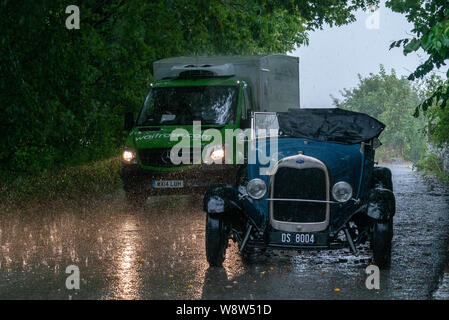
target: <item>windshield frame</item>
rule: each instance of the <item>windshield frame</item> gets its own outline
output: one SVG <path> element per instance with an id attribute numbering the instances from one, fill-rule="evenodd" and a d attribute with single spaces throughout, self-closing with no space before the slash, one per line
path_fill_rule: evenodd
<path id="1" fill-rule="evenodd" d="M 278 119 L 278 113 L 276 112 L 261 112 L 257 111 L 259 112 L 252 112 L 251 115 L 251 139 L 255 140 L 260 139 L 265 139 L 273 137 L 278 137 L 282 136 L 282 132 L 279 127 L 279 121 L 278 124 L 278 128 L 274 128 L 278 130 L 276 135 L 269 135 L 270 131 L 265 131 L 266 135 L 264 136 L 258 136 L 256 130 L 256 116 L 258 115 L 265 114 L 273 116 L 277 119 Z"/>

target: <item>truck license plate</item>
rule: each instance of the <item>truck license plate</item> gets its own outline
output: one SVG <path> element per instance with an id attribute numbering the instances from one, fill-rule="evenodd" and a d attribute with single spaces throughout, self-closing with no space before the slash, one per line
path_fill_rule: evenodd
<path id="1" fill-rule="evenodd" d="M 152 187 L 155 188 L 183 188 L 184 186 L 184 184 L 183 180 L 153 180 L 152 183 Z"/>

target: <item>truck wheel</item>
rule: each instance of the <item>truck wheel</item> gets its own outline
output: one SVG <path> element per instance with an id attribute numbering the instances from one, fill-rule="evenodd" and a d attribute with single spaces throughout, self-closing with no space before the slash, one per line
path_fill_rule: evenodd
<path id="1" fill-rule="evenodd" d="M 381 269 L 386 269 L 390 266 L 391 258 L 391 254 L 393 231 L 393 219 L 388 220 L 390 221 L 384 222 L 375 222 L 373 227 L 372 244 L 373 256 L 374 264 L 378 266 Z"/>
<path id="2" fill-rule="evenodd" d="M 216 218 L 212 218 L 208 213 L 206 220 L 206 240 L 205 238 L 206 254 L 207 260 L 210 266 L 222 266 L 222 264 L 225 259 L 226 251 L 228 243 L 228 236 L 223 220 Z"/>

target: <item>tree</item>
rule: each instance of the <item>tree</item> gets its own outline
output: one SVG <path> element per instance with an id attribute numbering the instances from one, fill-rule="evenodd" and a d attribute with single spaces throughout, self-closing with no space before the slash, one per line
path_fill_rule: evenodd
<path id="1" fill-rule="evenodd" d="M 424 114 L 425 124 L 425 131 L 429 142 L 435 146 L 442 147 L 449 142 L 449 108 L 442 108 L 435 100 L 434 103 L 428 107 Z M 421 98 L 424 99 L 431 97 L 438 88 L 443 87 L 447 90 L 448 83 L 446 82 L 439 76 L 433 74 L 425 80 L 420 91 Z"/>
<path id="2" fill-rule="evenodd" d="M 334 105 L 341 108 L 366 113 L 386 124 L 386 128 L 380 137 L 383 144 L 380 154 L 384 157 L 399 157 L 404 159 L 418 161 L 424 148 L 425 140 L 421 131 L 422 125 L 422 119 L 417 119 L 412 116 L 412 111 L 420 100 L 416 89 L 409 80 L 404 77 L 398 78 L 394 70 L 391 70 L 391 74 L 387 74 L 383 66 L 380 66 L 380 70 L 379 74 L 370 73 L 369 77 L 363 78 L 359 75 L 359 83 L 357 87 L 353 89 L 344 89 L 341 93 L 343 97 L 342 102 L 333 97 Z"/>
<path id="3" fill-rule="evenodd" d="M 406 15 L 408 21 L 414 25 L 412 32 L 415 34 L 413 38 L 402 39 L 392 43 L 390 48 L 403 46 L 403 51 L 405 55 L 421 49 L 429 55 L 428 59 L 415 70 L 407 79 L 412 80 L 422 78 L 427 75 L 433 70 L 445 65 L 445 61 L 449 58 L 449 0 L 390 0 L 385 4 L 396 12 L 401 13 Z M 434 92 L 416 107 L 414 115 L 417 117 L 421 108 L 425 112 L 430 106 L 436 102 L 440 107 L 444 109 L 448 103 L 449 99 L 448 79 L 449 75 L 449 70 L 446 75 L 446 80 L 437 87 Z"/>

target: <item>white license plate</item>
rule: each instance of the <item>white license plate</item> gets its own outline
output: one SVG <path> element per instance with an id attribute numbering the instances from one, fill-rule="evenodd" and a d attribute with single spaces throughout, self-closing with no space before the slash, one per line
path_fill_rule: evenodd
<path id="1" fill-rule="evenodd" d="M 153 180 L 152 185 L 153 188 L 182 188 L 184 187 L 184 183 L 183 180 Z"/>

